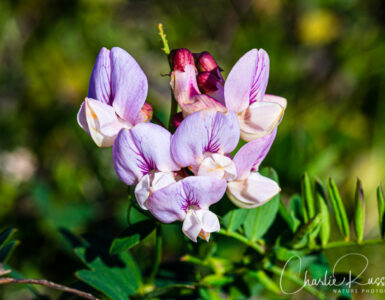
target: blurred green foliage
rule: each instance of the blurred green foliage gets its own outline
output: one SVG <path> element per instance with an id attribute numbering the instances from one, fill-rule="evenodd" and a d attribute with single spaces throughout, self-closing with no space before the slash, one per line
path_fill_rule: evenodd
<path id="1" fill-rule="evenodd" d="M 194 1 L 160 0 L 127 1 L 119 0 L 31 0 L 27 1 L 1 0 L 0 5 L 0 228 L 10 224 L 19 229 L 19 238 L 24 244 L 11 259 L 14 266 L 26 276 L 46 276 L 52 280 L 67 283 L 75 281 L 73 274 L 80 266 L 58 229 L 64 228 L 79 234 L 92 234 L 108 241 L 125 227 L 128 188 L 117 179 L 112 166 L 111 149 L 98 149 L 76 123 L 76 113 L 87 92 L 89 78 L 96 55 L 101 47 L 122 47 L 134 56 L 147 74 L 150 86 L 148 99 L 162 120 L 167 120 L 170 103 L 168 64 L 157 35 L 157 23 L 163 22 L 171 48 L 186 47 L 196 52 L 207 50 L 214 55 L 226 75 L 239 57 L 250 48 L 263 48 L 270 54 L 271 70 L 267 92 L 288 98 L 288 107 L 274 144 L 264 164 L 275 167 L 279 175 L 284 197 L 300 189 L 300 178 L 304 172 L 324 178 L 332 175 L 341 187 L 348 216 L 352 215 L 355 203 L 353 193 L 356 176 L 361 177 L 366 193 L 368 213 L 376 213 L 375 189 L 380 179 L 384 178 L 385 114 L 385 5 L 382 0 L 315 0 L 238 0 L 198 0 Z M 197 246 L 184 243 L 179 226 L 170 225 L 166 228 L 164 259 L 172 265 L 188 247 Z M 134 248 L 133 254 L 141 257 L 141 270 L 148 267 L 152 244 L 149 242 L 139 249 Z M 0 290 L 0 298 L 14 299 L 20 295 L 19 286 Z M 377 216 L 367 218 L 366 232 L 369 236 L 377 233 Z M 240 248 L 228 242 L 221 252 L 231 258 Z"/>

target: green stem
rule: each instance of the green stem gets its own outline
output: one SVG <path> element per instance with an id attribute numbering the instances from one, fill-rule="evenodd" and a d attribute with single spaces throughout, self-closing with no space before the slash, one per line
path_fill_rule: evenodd
<path id="1" fill-rule="evenodd" d="M 355 246 L 364 246 L 375 245 L 384 244 L 385 246 L 385 241 L 383 240 L 366 240 L 359 243 L 356 241 L 341 241 L 331 242 L 328 244 L 324 246 L 317 246 L 309 248 L 312 250 L 322 250 L 338 248 L 342 247 Z"/>
<path id="2" fill-rule="evenodd" d="M 258 252 L 258 253 L 263 254 L 265 253 L 265 249 L 260 245 L 247 239 L 247 238 L 236 232 L 231 231 L 227 231 L 223 229 L 220 229 L 220 231 L 216 233 L 218 233 L 225 236 L 231 237 L 235 239 L 252 248 Z"/>
<path id="3" fill-rule="evenodd" d="M 173 118 L 176 113 L 177 113 L 178 107 L 178 103 L 175 98 L 172 91 L 171 92 L 171 105 L 169 121 L 168 126 L 169 131 L 174 132 L 175 128 L 174 129 Z"/>
<path id="4" fill-rule="evenodd" d="M 169 121 L 168 126 L 169 131 L 174 132 L 175 129 L 172 121 L 173 117 L 177 112 L 178 108 L 178 104 L 174 96 L 172 90 L 171 92 L 172 97 L 171 101 L 171 105 Z M 159 34 L 161 38 L 163 44 L 163 48 L 162 49 L 166 55 L 169 55 L 170 54 L 170 50 L 167 39 L 166 38 L 166 34 L 165 34 L 163 29 L 163 25 L 160 23 L 158 26 Z M 172 68 L 172 64 L 170 67 Z"/>
<path id="5" fill-rule="evenodd" d="M 155 260 L 152 271 L 150 275 L 150 282 L 152 283 L 154 282 L 159 269 L 160 264 L 162 256 L 162 244 L 163 240 L 162 239 L 162 234 L 161 227 L 159 224 L 156 229 L 154 230 L 156 230 L 155 253 Z"/>
<path id="6" fill-rule="evenodd" d="M 281 268 L 277 266 L 268 264 L 270 265 L 265 265 L 265 270 L 269 271 L 275 274 L 291 281 L 294 283 L 298 284 L 300 286 L 304 286 L 303 289 L 320 299 L 326 299 L 325 295 L 319 291 L 315 288 L 311 286 L 304 285 L 304 281 L 293 274 L 286 272 Z"/>
<path id="7" fill-rule="evenodd" d="M 163 46 L 162 50 L 164 51 L 166 55 L 168 55 L 170 54 L 170 50 L 167 39 L 166 38 L 166 34 L 165 34 L 163 29 L 163 25 L 161 24 L 162 23 L 158 24 L 159 35 L 160 35 L 163 45 Z"/>

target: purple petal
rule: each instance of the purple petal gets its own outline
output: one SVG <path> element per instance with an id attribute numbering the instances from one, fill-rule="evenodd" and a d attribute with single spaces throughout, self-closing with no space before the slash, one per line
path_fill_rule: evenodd
<path id="1" fill-rule="evenodd" d="M 121 130 L 115 141 L 113 148 L 113 156 L 115 169 L 119 178 L 128 185 L 132 185 L 138 182 L 141 178 L 152 170 L 156 170 L 164 172 L 175 171 L 180 169 L 178 165 L 171 159 L 170 146 L 171 135 L 167 130 L 160 126 L 150 123 L 141 123 L 129 130 Z"/>
<path id="2" fill-rule="evenodd" d="M 275 138 L 277 132 L 276 128 L 272 133 L 266 136 L 252 141 L 244 145 L 236 154 L 233 160 L 236 166 L 237 170 L 237 178 L 240 179 L 245 178 L 249 174 L 252 169 L 258 170 L 259 166 L 264 159 L 268 153 Z"/>
<path id="3" fill-rule="evenodd" d="M 186 215 L 187 209 L 208 209 L 210 205 L 216 203 L 221 199 L 225 192 L 227 184 L 225 180 L 212 177 L 200 176 L 191 176 L 183 179 L 162 189 L 155 191 L 149 198 L 146 203 L 146 205 L 150 212 L 159 220 L 164 223 L 170 223 L 177 220 L 183 221 Z"/>
<path id="4" fill-rule="evenodd" d="M 226 107 L 230 110 L 238 113 L 246 109 L 251 104 L 256 101 L 262 101 L 267 86 L 269 73 L 269 58 L 266 52 L 262 49 L 258 50 L 253 48 L 239 59 L 230 72 L 225 83 L 224 90 Z"/>
<path id="5" fill-rule="evenodd" d="M 110 56 L 110 51 L 103 47 L 100 51 L 97 57 L 91 76 L 89 84 L 88 98 L 95 99 L 107 104 L 111 104 L 110 101 L 111 94 L 110 79 L 111 75 Z"/>
<path id="6" fill-rule="evenodd" d="M 144 73 L 134 58 L 130 56 L 127 52 L 120 48 L 114 46 L 111 50 L 110 56 L 111 58 L 111 84 L 112 104 L 119 116 L 134 125 L 137 117 L 145 101 L 147 95 L 148 85 L 147 79 Z"/>
<path id="7" fill-rule="evenodd" d="M 212 153 L 227 154 L 234 150 L 238 143 L 240 133 L 238 120 L 236 115 L 231 112 L 224 113 L 213 110 L 202 110 L 204 111 L 196 112 L 184 119 L 176 131 L 172 138 L 171 149 L 174 160 L 183 167 L 198 165 L 202 160 L 205 153 Z"/>

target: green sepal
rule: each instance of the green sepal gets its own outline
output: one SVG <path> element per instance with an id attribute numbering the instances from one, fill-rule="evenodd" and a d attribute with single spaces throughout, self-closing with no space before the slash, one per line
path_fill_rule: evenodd
<path id="1" fill-rule="evenodd" d="M 364 236 L 365 218 L 365 208 L 366 206 L 365 201 L 364 194 L 361 182 L 359 178 L 357 178 L 357 181 L 355 195 L 355 205 L 354 224 L 354 228 L 358 243 L 362 242 Z"/>
<path id="2" fill-rule="evenodd" d="M 383 190 L 381 185 L 379 185 L 377 189 L 377 199 L 379 218 L 379 224 L 381 236 L 383 239 L 385 235 L 385 200 Z"/>
<path id="3" fill-rule="evenodd" d="M 341 198 L 337 187 L 333 179 L 329 177 L 328 184 L 328 189 L 330 200 L 332 204 L 333 209 L 339 230 L 343 234 L 346 241 L 350 240 L 349 239 L 350 233 L 349 224 L 345 208 Z"/>
<path id="4" fill-rule="evenodd" d="M 303 204 L 306 210 L 306 214 L 304 217 L 305 222 L 314 217 L 315 213 L 314 204 L 314 200 L 312 188 L 310 178 L 306 172 L 303 176 L 301 183 L 302 198 Z"/>
<path id="5" fill-rule="evenodd" d="M 322 183 L 318 180 L 317 179 L 315 184 L 316 192 L 316 197 L 318 205 L 318 209 L 321 216 L 321 220 L 319 236 L 320 236 L 321 244 L 323 247 L 327 245 L 330 237 L 330 218 L 329 209 L 327 204 L 325 192 Z"/>

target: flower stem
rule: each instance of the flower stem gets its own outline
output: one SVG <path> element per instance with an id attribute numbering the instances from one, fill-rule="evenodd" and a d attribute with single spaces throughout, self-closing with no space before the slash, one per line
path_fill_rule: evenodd
<path id="1" fill-rule="evenodd" d="M 227 231 L 221 228 L 219 232 L 216 233 L 220 233 L 219 234 L 234 238 L 235 239 L 252 248 L 258 252 L 258 253 L 263 254 L 265 253 L 265 249 L 260 245 L 255 242 L 249 240 L 245 237 L 238 233 L 233 231 Z"/>
<path id="2" fill-rule="evenodd" d="M 165 53 L 167 56 L 170 52 L 170 50 L 167 39 L 166 38 L 166 34 L 164 32 L 163 28 L 163 24 L 159 23 L 158 26 L 159 34 L 161 38 L 163 44 L 163 48 L 162 49 Z"/>
<path id="3" fill-rule="evenodd" d="M 176 113 L 177 113 L 178 107 L 178 103 L 175 98 L 172 91 L 171 92 L 171 104 L 170 115 L 169 119 L 168 128 L 170 132 L 174 132 L 175 130 L 173 122 L 173 118 Z"/>
<path id="4" fill-rule="evenodd" d="M 152 283 L 154 282 L 159 269 L 160 264 L 162 256 L 162 244 L 163 240 L 162 239 L 162 234 L 161 227 L 162 226 L 158 225 L 155 230 L 156 230 L 155 252 L 155 260 L 152 271 L 150 275 L 150 282 Z"/>
<path id="5" fill-rule="evenodd" d="M 312 250 L 322 250 L 338 248 L 344 247 L 355 246 L 364 246 L 375 245 L 384 244 L 385 246 L 385 240 L 365 240 L 359 243 L 358 241 L 341 241 L 331 242 L 324 246 L 316 246 L 309 248 Z"/>
<path id="6" fill-rule="evenodd" d="M 71 293 L 76 295 L 79 297 L 86 299 L 94 300 L 98 300 L 99 299 L 89 293 L 84 292 L 79 290 L 55 283 L 44 279 L 19 279 L 7 277 L 2 277 L 4 278 L 0 278 L 0 285 L 11 284 L 28 284 L 45 286 L 54 289 L 62 291 L 67 293 Z"/>

